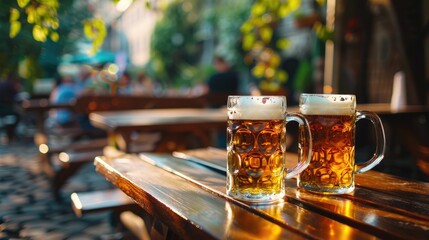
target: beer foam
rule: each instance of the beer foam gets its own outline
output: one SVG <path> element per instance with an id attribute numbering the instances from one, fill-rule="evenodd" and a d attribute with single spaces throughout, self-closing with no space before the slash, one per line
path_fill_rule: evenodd
<path id="1" fill-rule="evenodd" d="M 305 115 L 351 115 L 355 113 L 356 109 L 356 99 L 354 95 L 327 94 L 302 94 L 300 101 L 300 112 Z"/>
<path id="2" fill-rule="evenodd" d="M 263 120 L 278 119 L 284 119 L 286 115 L 286 98 L 279 96 L 231 96 L 228 101 L 228 118 L 231 119 Z"/>

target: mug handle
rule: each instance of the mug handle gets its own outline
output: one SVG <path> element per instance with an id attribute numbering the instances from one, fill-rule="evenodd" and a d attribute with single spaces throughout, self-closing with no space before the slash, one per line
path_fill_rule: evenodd
<path id="1" fill-rule="evenodd" d="M 296 166 L 290 169 L 286 169 L 286 179 L 290 179 L 303 171 L 309 164 L 311 159 L 312 151 L 312 140 L 310 128 L 308 122 L 304 116 L 298 113 L 286 113 L 286 124 L 291 121 L 296 121 L 299 125 L 300 139 L 298 142 L 299 146 L 298 148 L 300 152 L 298 155 L 298 162 Z"/>
<path id="2" fill-rule="evenodd" d="M 371 159 L 364 163 L 360 164 L 356 164 L 355 173 L 359 174 L 367 171 L 371 169 L 377 165 L 384 157 L 386 145 L 385 134 L 383 126 L 381 121 L 378 115 L 372 112 L 364 111 L 358 111 L 356 121 L 363 119 L 367 119 L 371 121 L 374 126 L 376 141 L 376 147 L 375 152 Z"/>

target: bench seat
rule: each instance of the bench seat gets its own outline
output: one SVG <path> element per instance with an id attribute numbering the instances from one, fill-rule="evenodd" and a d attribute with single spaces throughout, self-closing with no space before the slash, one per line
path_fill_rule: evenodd
<path id="1" fill-rule="evenodd" d="M 136 203 L 119 189 L 108 189 L 110 190 L 94 191 L 88 192 L 72 193 L 71 196 L 72 208 L 75 214 L 80 217 L 86 214 L 104 211 L 113 211 L 120 212 L 125 211 L 132 210 L 139 207 Z"/>

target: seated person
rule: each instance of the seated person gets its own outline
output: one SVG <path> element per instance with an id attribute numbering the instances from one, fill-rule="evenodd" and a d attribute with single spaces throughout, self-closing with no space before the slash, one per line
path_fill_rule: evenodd
<path id="1" fill-rule="evenodd" d="M 54 89 L 50 96 L 50 101 L 54 103 L 67 103 L 75 99 L 77 95 L 77 87 L 75 81 L 74 76 L 66 74 L 62 74 L 64 75 L 58 80 L 57 85 Z M 53 126 L 67 126 L 75 123 L 75 118 L 73 114 L 70 110 L 66 109 L 52 109 L 49 114 L 49 121 L 48 125 Z"/>
<path id="2" fill-rule="evenodd" d="M 233 95 L 238 94 L 239 90 L 239 77 L 237 72 L 233 70 L 230 64 L 223 58 L 217 55 L 214 60 L 214 66 L 216 70 L 216 73 L 209 77 L 207 84 L 208 89 L 207 89 L 209 97 L 211 95 L 214 97 L 211 100 L 210 107 L 218 108 L 222 106 L 226 105 L 227 100 L 223 98 L 227 95 Z M 216 147 L 222 148 L 226 147 L 226 133 L 217 133 Z M 216 93 L 222 97 L 220 99 L 216 98 Z"/>
<path id="3" fill-rule="evenodd" d="M 239 90 L 239 76 L 237 72 L 233 70 L 230 64 L 223 58 L 217 55 L 214 60 L 214 66 L 216 70 L 214 74 L 209 77 L 207 84 L 207 90 L 209 95 L 221 94 L 222 96 L 227 95 L 231 95 L 238 94 Z M 216 102 L 212 104 L 212 107 L 219 107 L 226 104 L 226 98 L 225 100 L 225 104 L 217 103 Z"/>
<path id="4" fill-rule="evenodd" d="M 2 124 L 6 132 L 7 136 L 7 141 L 12 142 L 16 136 L 15 135 L 15 131 L 18 124 L 21 118 L 21 115 L 16 105 L 17 101 L 18 92 L 20 91 L 21 85 L 17 76 L 11 76 L 6 80 L 0 80 L 0 117 L 2 121 Z"/>

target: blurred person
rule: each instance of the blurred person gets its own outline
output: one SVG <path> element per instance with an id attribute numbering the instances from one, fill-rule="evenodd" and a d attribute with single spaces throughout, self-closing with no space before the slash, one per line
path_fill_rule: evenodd
<path id="1" fill-rule="evenodd" d="M 79 95 L 105 94 L 112 94 L 112 90 L 111 86 L 117 79 L 116 75 L 110 73 L 106 68 L 107 62 L 99 65 L 95 65 L 91 67 L 87 66 L 81 69 L 81 75 L 80 84 L 79 84 L 81 88 L 79 92 Z"/>
<path id="2" fill-rule="evenodd" d="M 207 83 L 208 87 L 208 92 L 212 94 L 218 93 L 229 94 L 237 94 L 239 90 L 239 76 L 237 72 L 232 68 L 231 64 L 222 57 L 216 56 L 214 60 L 214 65 L 216 72 L 210 76 Z"/>
<path id="3" fill-rule="evenodd" d="M 0 120 L 2 120 L 3 125 L 6 131 L 7 141 L 9 143 L 13 141 L 16 136 L 15 132 L 18 124 L 21 118 L 21 115 L 17 105 L 17 98 L 19 93 L 21 89 L 21 84 L 18 77 L 14 74 L 10 74 L 6 80 L 0 80 Z"/>
<path id="4" fill-rule="evenodd" d="M 210 107 L 217 108 L 221 107 L 225 105 L 227 101 L 226 96 L 229 95 L 235 95 L 239 93 L 239 77 L 238 73 L 232 67 L 232 66 L 227 60 L 220 56 L 215 56 L 214 61 L 214 65 L 216 72 L 209 77 L 207 81 L 207 94 L 209 98 Z M 226 133 L 221 132 L 216 134 L 216 142 L 215 146 L 221 148 L 226 148 Z"/>
<path id="5" fill-rule="evenodd" d="M 91 85 L 92 82 L 95 75 L 95 71 L 94 70 L 91 66 L 84 64 L 79 66 L 79 74 L 76 80 L 77 92 L 78 90 L 79 94 Z"/>
<path id="6" fill-rule="evenodd" d="M 69 73 L 63 73 L 57 80 L 57 84 L 51 93 L 49 100 L 53 103 L 68 103 L 76 99 L 78 92 L 79 88 L 75 81 L 75 76 Z M 75 117 L 72 111 L 67 109 L 53 109 L 49 111 L 49 116 L 47 125 L 50 127 L 58 126 L 63 127 L 71 125 L 75 122 Z"/>
<path id="7" fill-rule="evenodd" d="M 133 94 L 139 95 L 143 95 L 152 96 L 156 95 L 157 90 L 157 86 L 155 84 L 146 74 L 142 72 L 143 73 L 139 73 L 137 77 L 137 80 L 132 82 L 131 84 L 132 86 L 132 90 Z"/>
<path id="8" fill-rule="evenodd" d="M 194 91 L 208 96 L 210 102 L 209 107 L 218 108 L 226 104 L 226 99 L 222 99 L 228 95 L 235 95 L 239 93 L 239 81 L 240 81 L 238 72 L 234 70 L 231 64 L 227 60 L 220 56 L 215 56 L 213 64 L 214 64 L 215 72 L 206 80 L 206 85 L 202 86 L 197 86 Z"/>
<path id="9" fill-rule="evenodd" d="M 129 72 L 124 72 L 121 76 L 118 81 L 118 86 L 117 93 L 121 95 L 129 95 L 133 93 L 133 89 L 131 83 L 132 79 L 131 76 Z"/>

